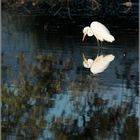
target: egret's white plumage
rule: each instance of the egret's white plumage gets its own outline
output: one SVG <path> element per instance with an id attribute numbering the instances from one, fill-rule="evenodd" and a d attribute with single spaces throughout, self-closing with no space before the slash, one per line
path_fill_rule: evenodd
<path id="1" fill-rule="evenodd" d="M 91 59 L 87 59 L 89 60 L 83 61 L 83 64 L 86 69 L 87 68 L 91 68 L 91 66 L 93 62 L 93 60 Z"/>
<path id="2" fill-rule="evenodd" d="M 115 56 L 114 58 L 114 55 L 110 54 L 112 55 L 108 55 L 104 56 L 103 55 L 97 56 L 97 57 L 92 64 L 90 70 L 93 74 L 101 73 L 102 72 L 109 66 L 110 62 L 114 60 Z"/>
<path id="3" fill-rule="evenodd" d="M 91 36 L 93 36 L 93 34 L 96 38 L 98 40 L 102 42 L 102 41 L 113 42 L 115 39 L 110 33 L 108 29 L 101 23 L 96 21 L 95 21 L 91 23 L 89 28 L 89 26 L 86 26 L 83 30 L 83 40 L 82 38 L 83 42 L 86 35 Z"/>
<path id="4" fill-rule="evenodd" d="M 83 66 L 86 68 L 91 68 L 91 66 L 93 62 L 93 60 L 91 59 L 86 59 L 84 54 L 82 55 L 83 57 Z"/>
<path id="5" fill-rule="evenodd" d="M 87 34 L 89 36 L 93 36 L 94 35 L 90 27 L 88 26 L 87 26 L 83 29 L 83 33 L 86 35 Z"/>
<path id="6" fill-rule="evenodd" d="M 96 57 L 95 60 L 90 59 L 86 59 L 84 55 L 83 56 L 83 60 L 84 58 L 83 64 L 85 68 L 90 68 L 90 70 L 93 74 L 97 74 L 103 72 L 109 65 L 113 60 L 114 60 L 115 56 L 111 54 L 110 55 L 106 55 L 106 56 L 101 55 Z"/>

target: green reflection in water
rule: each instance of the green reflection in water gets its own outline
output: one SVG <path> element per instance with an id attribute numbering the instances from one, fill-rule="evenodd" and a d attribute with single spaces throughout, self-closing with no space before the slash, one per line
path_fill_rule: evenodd
<path id="1" fill-rule="evenodd" d="M 44 118 L 45 112 L 46 112 L 48 108 L 52 106 L 53 102 L 51 99 L 52 95 L 59 92 L 61 87 L 60 85 L 60 81 L 58 80 L 54 80 L 53 75 L 53 56 L 51 55 L 45 56 L 41 55 L 37 56 L 37 57 L 34 63 L 25 64 L 25 58 L 24 54 L 21 54 L 18 58 L 18 79 L 13 81 L 12 86 L 10 84 L 10 87 L 3 83 L 2 88 L 2 132 L 3 139 L 7 139 L 5 133 L 11 133 L 11 136 L 14 132 L 15 133 L 17 138 L 23 136 L 27 139 L 35 139 L 39 137 L 46 126 L 47 122 Z"/>
<path id="2" fill-rule="evenodd" d="M 8 135 L 16 135 L 17 140 L 23 138 L 25 139 L 34 140 L 43 135 L 43 130 L 45 130 L 48 125 L 46 120 L 45 115 L 48 109 L 52 107 L 54 102 L 51 97 L 56 93 L 60 93 L 62 82 L 65 78 L 64 73 L 57 73 L 57 77 L 55 77 L 55 58 L 51 54 L 46 56 L 44 55 L 38 55 L 34 62 L 27 62 L 23 53 L 18 58 L 18 79 L 13 81 L 10 87 L 3 83 L 2 88 L 2 139 L 5 140 Z M 66 140 L 87 140 L 85 139 L 102 140 L 110 139 L 119 140 L 123 139 L 134 140 L 138 140 L 138 125 L 137 120 L 135 116 L 131 115 L 131 103 L 125 103 L 119 106 L 107 108 L 107 101 L 100 97 L 98 97 L 98 94 L 94 93 L 94 97 L 87 102 L 87 106 L 91 106 L 91 110 L 89 113 L 90 117 L 89 121 L 85 122 L 85 117 L 82 113 L 83 125 L 80 129 L 77 125 L 77 120 L 74 120 L 70 115 L 67 119 L 62 113 L 61 117 L 56 118 L 52 121 L 52 125 L 49 125 L 49 129 L 54 135 L 51 139 Z M 75 94 L 72 100 L 75 102 L 75 112 L 78 112 L 82 105 L 79 100 L 74 99 L 75 95 L 80 97 L 80 94 Z M 74 85 L 78 88 L 77 86 L 87 87 L 88 82 L 84 82 L 80 85 L 78 85 L 79 79 Z M 98 86 L 95 82 L 93 86 Z M 74 87 L 71 88 L 74 89 Z"/>

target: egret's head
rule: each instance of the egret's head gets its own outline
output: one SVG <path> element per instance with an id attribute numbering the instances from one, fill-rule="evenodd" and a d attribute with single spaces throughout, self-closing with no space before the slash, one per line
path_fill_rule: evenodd
<path id="1" fill-rule="evenodd" d="M 84 52 L 82 55 L 83 59 L 83 66 L 86 68 L 91 68 L 93 61 L 92 59 L 86 59 L 85 54 L 84 56 Z"/>
<path id="2" fill-rule="evenodd" d="M 91 36 L 93 36 L 93 33 L 90 27 L 88 26 L 84 28 L 83 31 L 83 37 L 82 41 L 84 41 L 86 35 Z"/>

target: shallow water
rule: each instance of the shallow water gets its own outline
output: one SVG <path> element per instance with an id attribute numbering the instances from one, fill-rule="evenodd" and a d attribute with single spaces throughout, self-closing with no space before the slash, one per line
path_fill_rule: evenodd
<path id="1" fill-rule="evenodd" d="M 37 55 L 47 56 L 51 55 L 54 62 L 53 66 L 56 80 L 61 81 L 61 88 L 58 93 L 48 98 L 43 96 L 45 100 L 46 102 L 51 101 L 51 105 L 47 106 L 44 104 L 36 105 L 36 100 L 27 96 L 30 101 L 31 106 L 41 106 L 42 114 L 38 113 L 38 117 L 32 118 L 32 109 L 27 107 L 23 112 L 19 112 L 20 116 L 16 121 L 16 123 L 10 123 L 15 118 L 10 118 L 10 113 L 3 116 L 2 125 L 3 139 L 9 140 L 22 139 L 37 139 L 41 140 L 56 139 L 98 139 L 112 139 L 116 140 L 123 139 L 129 139 L 127 136 L 131 135 L 130 139 L 138 139 L 137 132 L 135 135 L 131 128 L 137 128 L 139 123 L 137 121 L 139 116 L 138 107 L 138 36 L 137 32 L 117 32 L 112 30 L 111 32 L 115 37 L 115 42 L 111 43 L 103 43 L 102 54 L 106 55 L 111 53 L 115 56 L 114 60 L 104 72 L 94 76 L 88 69 L 83 68 L 82 61 L 82 53 L 84 53 L 87 58 L 95 58 L 98 51 L 98 47 L 95 38 L 86 38 L 84 43 L 81 41 L 82 37 L 82 29 L 78 25 L 79 30 L 75 30 L 72 25 L 68 30 L 59 29 L 59 26 L 53 29 L 48 27 L 48 31 L 44 31 L 42 25 L 33 25 L 32 20 L 27 24 L 25 19 L 29 17 L 11 18 L 11 16 L 3 15 L 2 30 L 2 81 L 11 91 L 11 87 L 15 93 L 16 88 L 12 82 L 18 79 L 18 75 L 19 67 L 17 63 L 17 59 L 22 52 L 25 56 L 25 64 L 31 63 L 36 64 L 34 61 Z M 127 132 L 125 128 L 127 124 L 125 124 L 127 119 L 132 119 L 134 122 L 133 127 L 128 120 Z M 30 122 L 25 129 L 25 127 L 26 118 Z M 38 122 L 40 120 L 46 121 L 45 125 Z M 13 101 L 18 104 L 18 99 Z M 3 107 L 4 109 L 4 104 L 8 103 L 4 102 Z M 18 113 L 15 107 L 15 112 Z M 39 129 L 33 129 L 33 127 L 37 128 Z"/>

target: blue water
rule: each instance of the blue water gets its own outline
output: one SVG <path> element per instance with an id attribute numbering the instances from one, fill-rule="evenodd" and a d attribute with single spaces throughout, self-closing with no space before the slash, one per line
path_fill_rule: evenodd
<path id="1" fill-rule="evenodd" d="M 7 16 L 3 16 L 2 31 L 2 54 L 3 52 L 2 60 L 2 82 L 7 83 L 10 88 L 13 80 L 17 79 L 17 74 L 18 68 L 17 59 L 20 53 L 25 54 L 25 59 L 26 63 L 34 61 L 35 57 L 38 55 L 53 55 L 55 60 L 54 68 L 57 72 L 56 77 L 61 73 L 64 73 L 64 76 L 62 88 L 60 92 L 51 98 L 54 102 L 50 108 L 46 108 L 46 111 L 42 117 L 47 121 L 47 124 L 36 139 L 44 140 L 49 139 L 60 139 L 70 136 L 70 139 L 76 139 L 76 136 L 81 136 L 91 121 L 91 117 L 95 116 L 95 111 L 101 107 L 103 112 L 108 114 L 108 108 L 116 108 L 121 105 L 121 111 L 129 110 L 121 118 L 120 122 L 123 124 L 127 116 L 134 116 L 137 120 L 139 116 L 138 105 L 138 35 L 136 31 L 126 32 L 117 32 L 112 30 L 111 32 L 115 37 L 115 41 L 112 43 L 103 42 L 102 55 L 112 54 L 116 57 L 114 60 L 104 72 L 94 76 L 89 70 L 84 68 L 82 62 L 82 53 L 84 52 L 87 58 L 95 58 L 97 54 L 98 48 L 97 43 L 95 38 L 86 38 L 85 42 L 81 42 L 82 36 L 82 27 L 80 33 L 80 26 L 78 26 L 79 30 L 76 30 L 71 27 L 71 32 L 64 30 L 52 30 L 44 31 L 41 25 L 35 26 L 32 22 L 30 26 L 26 22 L 27 17 L 13 18 Z M 107 134 L 107 138 L 111 140 L 117 133 L 116 140 L 121 139 L 118 133 L 122 130 L 123 126 L 121 126 L 116 129 L 114 127 L 112 135 Z M 4 139 L 9 140 L 14 140 L 19 137 L 15 134 L 17 133 L 4 132 Z M 51 129 L 53 122 L 59 123 L 58 128 L 60 132 L 57 133 Z M 95 106 L 95 98 L 100 97 L 102 105 Z M 97 139 L 102 135 L 98 133 L 98 127 L 95 135 Z M 23 135 L 22 139 L 28 139 L 27 135 Z M 21 128 L 17 124 L 17 128 Z M 88 139 L 87 135 L 84 139 Z"/>

